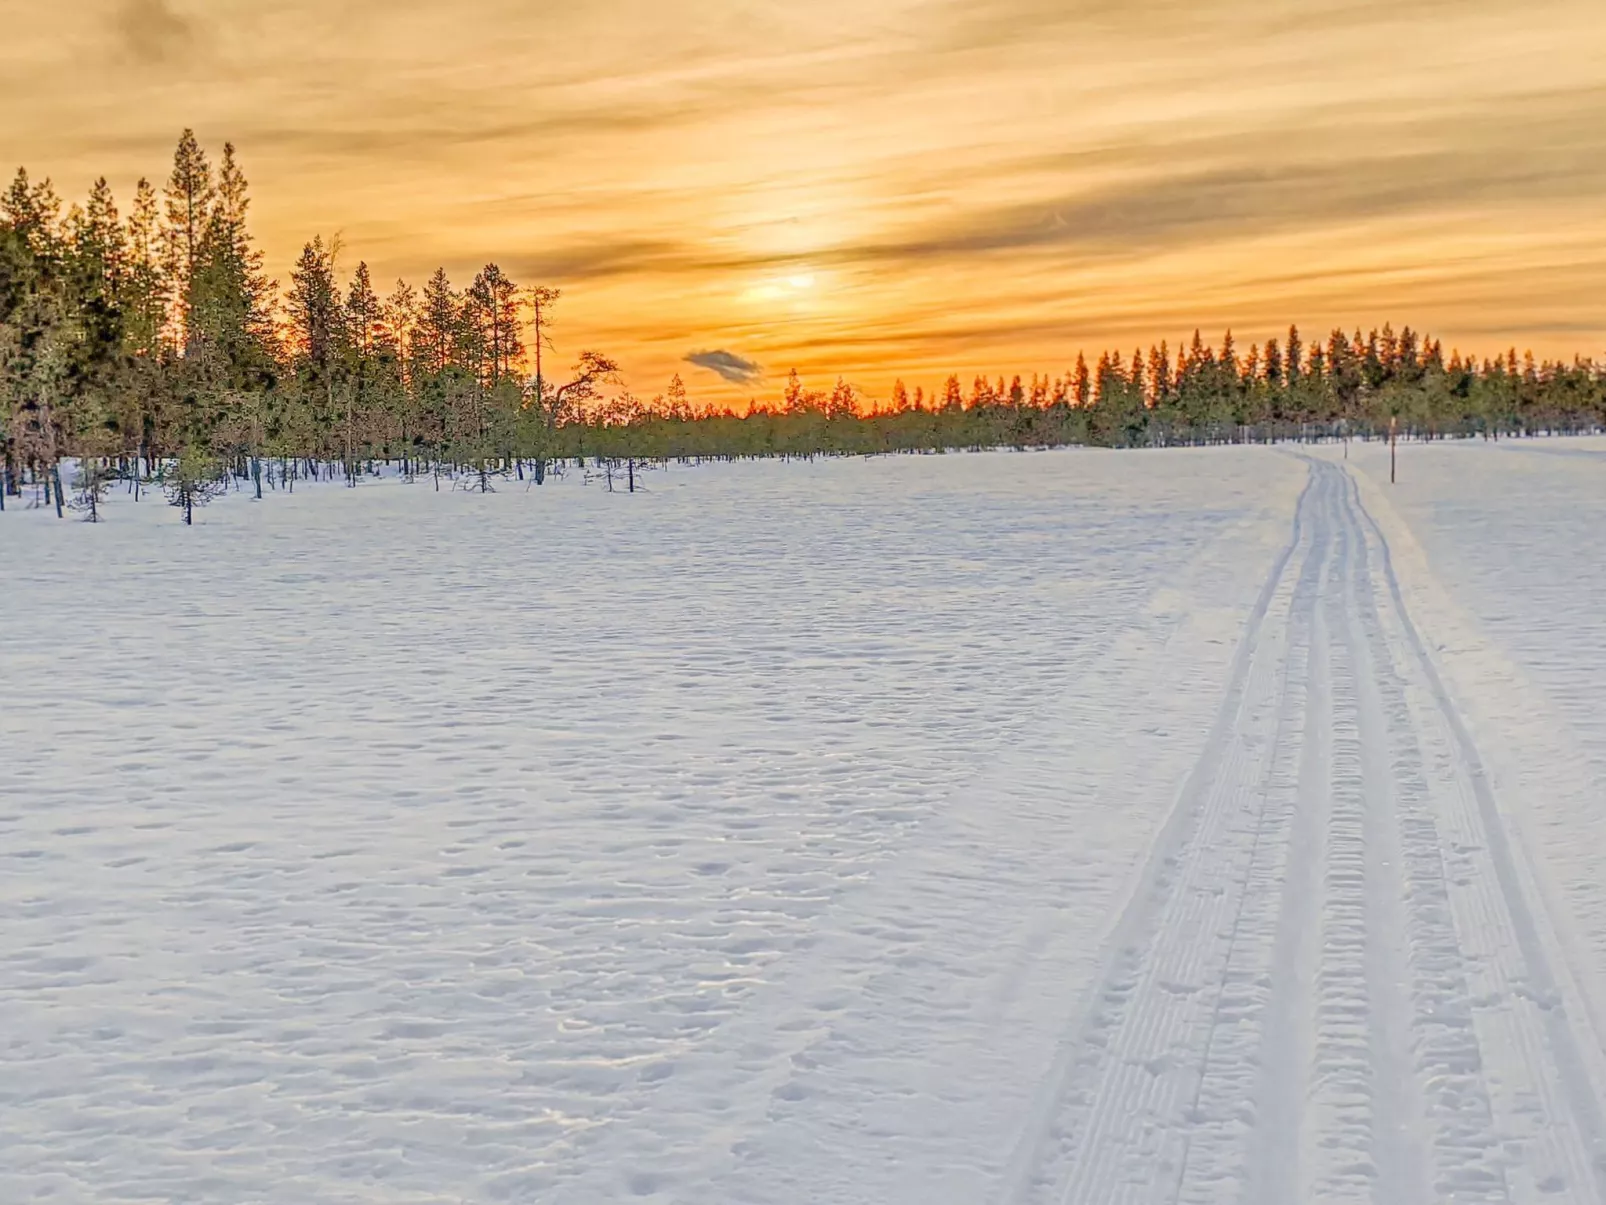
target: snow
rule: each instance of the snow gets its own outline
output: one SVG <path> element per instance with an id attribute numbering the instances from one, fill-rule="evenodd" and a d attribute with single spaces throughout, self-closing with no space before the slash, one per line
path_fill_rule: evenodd
<path id="1" fill-rule="evenodd" d="M 986 454 L 670 468 L 633 496 L 566 479 L 482 495 L 390 480 L 216 500 L 186 529 L 159 499 L 112 498 L 103 524 L 62 523 L 10 500 L 0 534 L 0 1201 L 883 1203 L 1599 1201 L 1602 1197 L 1606 896 L 1589 863 L 1606 842 L 1606 639 L 1598 622 L 1606 442 L 1405 446 L 1395 487 L 1380 447 Z"/>

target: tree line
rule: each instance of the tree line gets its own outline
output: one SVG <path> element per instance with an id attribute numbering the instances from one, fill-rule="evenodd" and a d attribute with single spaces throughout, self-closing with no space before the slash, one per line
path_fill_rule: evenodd
<path id="1" fill-rule="evenodd" d="M 381 460 L 410 476 L 464 478 L 484 490 L 503 474 L 542 480 L 553 461 L 625 465 L 633 486 L 636 464 L 677 458 L 881 452 L 1090 444 L 1122 447 L 1376 434 L 1395 422 L 1407 435 L 1500 435 L 1599 429 L 1606 421 L 1606 372 L 1590 360 L 1536 362 L 1532 356 L 1466 357 L 1411 329 L 1331 334 L 1307 344 L 1297 329 L 1241 352 L 1232 338 L 1103 354 L 1057 377 L 949 379 L 937 391 L 896 383 L 887 399 L 867 399 L 845 381 L 814 391 L 792 373 L 778 397 L 737 408 L 694 407 L 679 376 L 650 401 L 630 394 L 608 355 L 584 350 L 567 371 L 549 376 L 557 288 L 518 285 L 492 262 L 461 288 L 439 269 L 419 288 L 401 280 L 381 298 L 365 262 L 343 273 L 339 240 L 307 242 L 283 287 L 269 277 L 248 228 L 249 186 L 231 144 L 214 165 L 191 131 L 183 132 L 163 188 L 141 179 L 125 215 L 104 178 L 65 212 L 51 184 L 20 169 L 0 201 L 0 502 L 34 481 L 62 508 L 61 463 L 75 464 L 74 491 L 91 508 L 110 479 L 160 484 L 188 514 L 224 477 L 289 484 L 303 473 L 335 472 L 352 484 Z"/>

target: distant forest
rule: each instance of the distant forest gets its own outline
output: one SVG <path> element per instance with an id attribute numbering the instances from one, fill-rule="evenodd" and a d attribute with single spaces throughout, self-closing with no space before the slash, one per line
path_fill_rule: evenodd
<path id="1" fill-rule="evenodd" d="M 678 376 L 650 402 L 625 391 L 609 356 L 589 350 L 555 373 L 551 330 L 559 290 L 518 284 L 492 263 L 461 289 L 441 269 L 419 288 L 400 281 L 381 299 L 363 262 L 341 280 L 337 245 L 315 238 L 304 247 L 284 288 L 268 277 L 248 229 L 248 184 L 230 144 L 215 167 L 190 131 L 184 132 L 163 189 L 141 180 L 125 217 L 104 178 L 65 213 L 51 185 L 19 169 L 0 205 L 0 501 L 39 481 L 61 510 L 60 462 L 79 465 L 75 490 L 94 496 L 112 478 L 159 481 L 186 510 L 229 474 L 261 480 L 332 469 L 352 483 L 380 460 L 408 475 L 467 475 L 483 488 L 508 473 L 540 481 L 554 460 L 634 465 L 676 458 L 832 454 L 1085 444 L 1123 447 L 1376 435 L 1395 421 L 1404 435 L 1504 435 L 1599 429 L 1606 421 L 1606 371 L 1590 360 L 1540 363 L 1513 350 L 1492 360 L 1465 357 L 1406 327 L 1305 341 L 1297 329 L 1243 351 L 1232 340 L 1101 354 L 1091 368 L 1082 354 L 1062 377 L 949 379 L 934 393 L 896 383 L 889 398 L 871 403 L 840 379 L 830 391 L 807 389 L 793 372 L 780 396 L 738 409 L 693 407 Z"/>

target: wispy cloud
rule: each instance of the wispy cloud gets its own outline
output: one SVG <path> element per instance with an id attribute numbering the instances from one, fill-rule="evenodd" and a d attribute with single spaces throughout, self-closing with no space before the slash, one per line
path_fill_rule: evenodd
<path id="1" fill-rule="evenodd" d="M 1579 158 L 1571 147 L 1541 146 L 1497 158 L 1473 156 L 1452 151 L 1364 158 L 1332 163 L 1245 165 L 1132 181 L 1058 199 L 980 210 L 898 240 L 843 246 L 831 254 L 842 261 L 903 262 L 1055 248 L 1087 254 L 1157 248 L 1239 235 L 1259 237 L 1294 228 L 1389 217 L 1402 218 L 1438 210 L 1589 197 L 1606 187 L 1606 162 Z"/>
<path id="2" fill-rule="evenodd" d="M 120 50 L 129 58 L 141 64 L 152 65 L 166 63 L 175 59 L 193 44 L 198 30 L 194 20 L 174 10 L 166 0 L 123 0 L 114 20 Z"/>
<path id="3" fill-rule="evenodd" d="M 726 350 L 696 351 L 687 355 L 685 361 L 712 371 L 728 382 L 739 385 L 749 385 L 763 376 L 761 367 L 758 363 Z"/>

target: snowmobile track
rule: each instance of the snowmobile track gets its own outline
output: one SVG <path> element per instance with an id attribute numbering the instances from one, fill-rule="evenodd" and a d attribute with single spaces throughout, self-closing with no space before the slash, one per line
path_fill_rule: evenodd
<path id="1" fill-rule="evenodd" d="M 1182 789 L 1108 945 L 1104 971 L 1039 1087 L 1030 1121 L 1005 1169 L 1001 1201 L 1021 1205 L 1287 1205 L 1291 1202 L 1598 1202 L 1606 1199 L 1601 1098 L 1554 972 L 1559 947 L 1530 891 L 1480 755 L 1408 613 L 1384 537 L 1343 466 L 1313 458 L 1290 535 L 1247 624 L 1212 734 Z"/>

